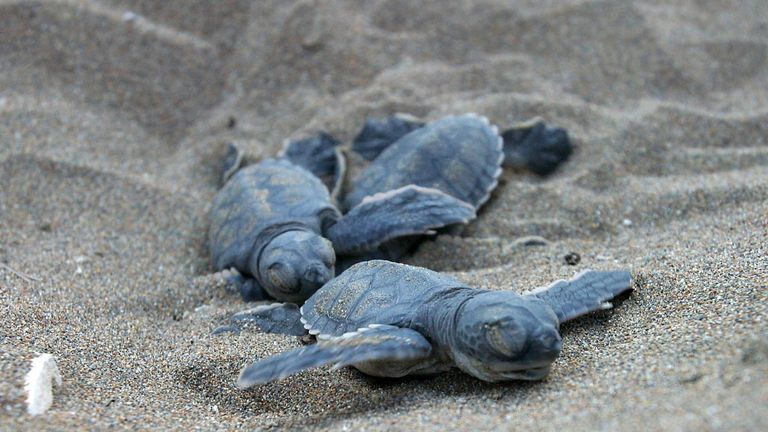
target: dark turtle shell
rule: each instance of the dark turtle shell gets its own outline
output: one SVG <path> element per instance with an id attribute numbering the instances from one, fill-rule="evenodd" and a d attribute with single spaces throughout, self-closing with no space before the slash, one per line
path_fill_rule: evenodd
<path id="1" fill-rule="evenodd" d="M 504 156 L 502 139 L 497 130 L 486 118 L 475 114 L 466 114 L 459 116 L 450 116 L 430 123 L 405 135 L 382 152 L 356 179 L 353 191 L 345 198 L 344 205 L 347 210 L 358 204 L 367 196 L 399 188 L 410 184 L 437 189 L 473 205 L 478 208 L 485 202 L 496 185 Z"/>
<path id="2" fill-rule="evenodd" d="M 221 270 L 234 267 L 239 271 L 248 274 L 248 263 L 252 253 L 258 253 L 262 247 L 278 234 L 297 228 L 310 229 L 320 234 L 324 225 L 339 218 L 338 210 L 332 205 L 327 188 L 317 177 L 304 169 L 284 160 L 268 160 L 239 170 L 215 196 L 210 214 L 209 246 L 215 270 Z"/>
<path id="3" fill-rule="evenodd" d="M 319 336 L 339 336 L 345 333 L 354 331 L 372 324 L 385 324 L 409 327 L 409 323 L 413 321 L 420 307 L 440 291 L 467 286 L 454 278 L 427 269 L 381 260 L 371 260 L 354 265 L 324 286 L 305 302 L 302 308 L 302 320 L 309 332 Z"/>

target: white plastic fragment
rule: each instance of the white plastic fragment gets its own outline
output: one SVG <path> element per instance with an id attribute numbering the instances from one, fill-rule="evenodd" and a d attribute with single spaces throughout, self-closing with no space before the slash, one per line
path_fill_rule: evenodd
<path id="1" fill-rule="evenodd" d="M 53 400 L 52 386 L 54 383 L 59 387 L 62 383 L 62 379 L 54 357 L 50 354 L 45 353 L 33 359 L 31 369 L 27 374 L 25 378 L 25 391 L 27 394 L 27 412 L 31 415 L 38 415 L 42 414 L 48 410 L 52 404 Z"/>

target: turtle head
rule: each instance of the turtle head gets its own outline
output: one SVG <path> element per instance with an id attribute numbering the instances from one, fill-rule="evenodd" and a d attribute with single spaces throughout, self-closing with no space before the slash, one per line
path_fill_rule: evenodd
<path id="1" fill-rule="evenodd" d="M 260 282 L 268 293 L 277 300 L 302 303 L 334 276 L 335 254 L 331 242 L 313 232 L 296 230 L 283 233 L 274 238 L 264 249 L 258 258 L 252 271 L 258 272 Z"/>
<path id="2" fill-rule="evenodd" d="M 551 309 L 540 299 L 526 298 L 510 292 L 486 292 L 472 298 L 464 303 L 457 312 L 455 323 L 456 333 L 451 350 L 458 367 L 470 374 L 485 381 L 528 380 L 536 380 L 544 378 L 548 373 L 552 363 L 561 351 L 561 339 L 557 317 Z"/>

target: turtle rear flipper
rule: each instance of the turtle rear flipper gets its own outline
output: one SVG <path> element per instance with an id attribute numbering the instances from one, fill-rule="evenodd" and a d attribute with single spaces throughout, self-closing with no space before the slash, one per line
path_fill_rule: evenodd
<path id="1" fill-rule="evenodd" d="M 227 148 L 225 157 L 222 163 L 222 171 L 220 179 L 220 183 L 221 185 L 225 184 L 240 167 L 243 161 L 243 153 L 237 146 L 232 143 L 227 143 Z"/>
<path id="2" fill-rule="evenodd" d="M 390 145 L 405 135 L 416 129 L 423 127 L 424 123 L 407 117 L 402 115 L 396 115 L 390 117 L 384 121 L 368 118 L 365 123 L 362 129 L 354 139 L 352 145 L 352 150 L 359 154 L 368 161 L 372 161 L 384 150 Z"/>
<path id="3" fill-rule="evenodd" d="M 569 158 L 574 150 L 565 129 L 548 127 L 541 119 L 534 119 L 528 122 L 513 127 L 501 133 L 504 143 L 504 151 L 505 157 L 503 165 L 507 166 L 525 168 L 540 176 L 545 176 L 550 174 Z"/>
<path id="4" fill-rule="evenodd" d="M 554 310 L 560 323 L 570 320 L 591 312 L 612 307 L 609 301 L 631 287 L 631 274 L 627 271 L 594 271 L 588 270 L 578 274 L 571 280 L 559 280 L 548 286 L 531 292 L 526 295 L 537 297 L 544 301 Z"/>
<path id="5" fill-rule="evenodd" d="M 426 358 L 430 355 L 432 350 L 430 342 L 419 333 L 413 330 L 394 326 L 374 324 L 360 330 L 337 337 L 321 340 L 316 344 L 288 351 L 256 362 L 244 368 L 241 372 L 237 384 L 239 388 L 243 389 L 281 379 L 304 370 L 332 364 L 337 368 L 363 362 L 376 361 L 392 362 L 414 360 Z"/>
<path id="6" fill-rule="evenodd" d="M 317 135 L 299 140 L 287 141 L 280 156 L 299 166 L 311 172 L 325 183 L 332 197 L 336 196 L 342 183 L 346 167 L 345 159 L 339 148 L 340 141 L 325 132 L 319 132 Z"/>
<path id="7" fill-rule="evenodd" d="M 403 236 L 419 234 L 431 234 L 434 229 L 457 223 L 465 223 L 475 217 L 475 207 L 436 189 L 426 188 L 410 185 L 401 188 L 367 197 L 358 205 L 353 208 L 325 233 L 327 238 L 331 240 L 338 254 L 349 254 L 370 251 L 386 241 Z"/>
<path id="8" fill-rule="evenodd" d="M 298 336 L 302 336 L 308 333 L 301 321 L 301 315 L 299 307 L 295 304 L 291 303 L 273 303 L 266 305 L 262 305 L 236 313 L 230 319 L 230 324 L 218 328 L 213 331 L 213 334 L 218 334 L 226 332 L 231 332 L 238 333 L 246 328 L 253 327 L 257 330 L 264 333 L 277 333 Z"/>

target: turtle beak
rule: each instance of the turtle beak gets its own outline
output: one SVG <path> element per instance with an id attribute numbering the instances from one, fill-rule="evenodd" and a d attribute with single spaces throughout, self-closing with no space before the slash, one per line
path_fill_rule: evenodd
<path id="1" fill-rule="evenodd" d="M 308 267 L 303 276 L 303 285 L 307 288 L 317 290 L 330 280 L 332 276 L 329 270 L 321 263 L 315 263 Z"/>
<path id="2" fill-rule="evenodd" d="M 529 354 L 533 360 L 548 362 L 554 361 L 558 356 L 562 348 L 562 340 L 558 331 L 553 328 L 543 328 L 535 334 L 533 338 L 535 342 Z"/>
<path id="3" fill-rule="evenodd" d="M 551 365 L 546 365 L 544 366 L 536 367 L 523 370 L 505 372 L 502 374 L 505 380 L 520 380 L 531 381 L 540 380 L 544 378 L 550 373 Z"/>

